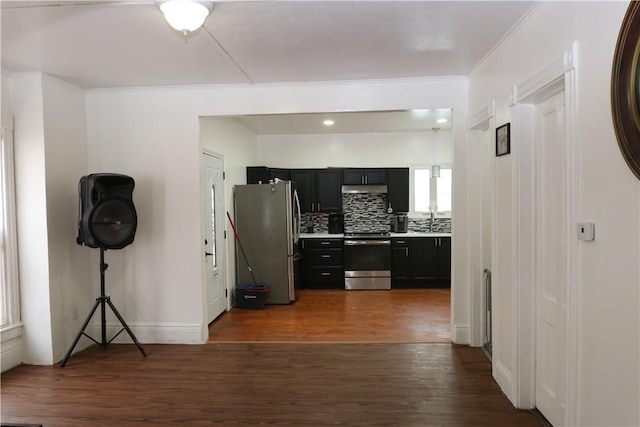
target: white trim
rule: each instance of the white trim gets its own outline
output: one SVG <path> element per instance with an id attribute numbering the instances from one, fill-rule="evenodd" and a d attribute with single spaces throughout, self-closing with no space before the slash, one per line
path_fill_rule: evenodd
<path id="1" fill-rule="evenodd" d="M 514 221 L 514 290 L 513 307 L 515 318 L 513 332 L 513 351 L 514 361 L 512 402 L 519 408 L 535 407 L 535 384 L 536 376 L 535 359 L 536 283 L 534 266 L 535 256 L 535 216 L 530 211 L 535 201 L 535 158 L 532 146 L 531 106 L 523 104 L 535 104 L 563 90 L 565 94 L 565 138 L 566 148 L 567 216 L 563 219 L 567 226 L 566 244 L 567 248 L 567 283 L 565 409 L 565 425 L 577 424 L 578 332 L 578 295 L 577 244 L 574 225 L 578 223 L 578 146 L 576 124 L 578 103 L 577 86 L 577 45 L 575 41 L 563 55 L 526 81 L 515 86 L 511 94 L 514 122 L 514 128 L 512 153 L 515 157 L 514 168 L 514 214 L 520 221 Z"/>
<path id="2" fill-rule="evenodd" d="M 483 167 L 477 167 L 470 165 L 470 173 L 477 172 L 470 179 L 472 189 L 468 193 L 467 203 L 471 207 L 469 228 L 475 237 L 474 241 L 477 245 L 470 244 L 468 250 L 471 268 L 470 283 L 470 346 L 483 347 L 485 340 L 486 305 L 485 303 L 484 270 L 483 266 L 485 241 L 483 241 L 482 222 L 483 218 L 482 203 L 482 188 L 484 172 Z M 495 130 L 495 99 L 490 104 L 473 115 L 469 123 L 468 137 L 469 143 L 468 154 L 470 158 L 482 158 L 485 141 L 485 133 L 489 133 L 489 138 L 493 140 L 492 134 Z M 495 245 L 492 226 L 492 240 L 491 244 L 492 252 Z M 491 220 L 493 225 L 494 210 L 492 201 L 492 216 Z M 492 182 L 492 193 L 495 193 L 495 182 Z M 485 163 L 478 162 L 479 166 Z"/>
<path id="3" fill-rule="evenodd" d="M 7 142 L 5 148 L 5 154 L 9 160 L 6 166 L 7 206 L 5 224 L 7 231 L 7 239 L 6 244 L 9 251 L 7 251 L 14 256 L 6 258 L 7 268 L 6 272 L 8 281 L 7 294 L 7 304 L 8 328 L 21 323 L 20 312 L 20 296 L 17 235 L 16 208 L 14 154 L 15 145 L 13 136 L 14 126 L 13 116 L 4 115 L 1 119 L 1 129 L 2 135 L 7 135 Z M 21 327 L 17 330 L 22 331 Z"/>
<path id="4" fill-rule="evenodd" d="M 23 323 L 18 323 L 9 326 L 1 330 L 0 331 L 0 343 L 3 344 L 8 341 L 16 338 L 22 335 L 23 329 Z"/>
<path id="5" fill-rule="evenodd" d="M 513 289 L 512 302 L 514 317 L 512 332 L 513 336 L 513 402 L 516 407 L 526 409 L 535 408 L 535 375 L 535 344 L 535 249 L 534 245 L 535 229 L 535 216 L 532 209 L 535 205 L 534 152 L 532 137 L 533 130 L 531 117 L 535 108 L 530 105 L 520 104 L 513 107 L 512 115 L 513 119 L 512 140 L 519 143 L 512 144 L 513 166 L 513 215 L 520 220 L 513 220 L 513 272 L 512 281 L 515 285 Z"/>
<path id="6" fill-rule="evenodd" d="M 23 340 L 21 336 L 18 336 L 2 342 L 0 357 L 0 371 L 4 372 L 22 364 L 23 360 Z"/>
<path id="7" fill-rule="evenodd" d="M 468 121 L 468 130 L 488 130 L 490 127 L 489 121 L 495 116 L 495 100 L 492 100 L 488 106 L 484 108 L 472 115 Z"/>
<path id="8" fill-rule="evenodd" d="M 172 323 L 168 322 L 164 323 L 137 322 L 135 323 L 127 323 L 133 333 L 141 343 L 176 344 L 202 344 L 207 342 L 202 340 L 202 324 L 178 323 Z M 108 340 L 122 329 L 122 325 L 118 322 L 107 322 L 107 338 Z M 112 342 L 130 344 L 133 342 L 125 330 Z M 98 322 L 93 325 L 91 336 L 99 339 L 101 332 L 101 326 Z"/>
<path id="9" fill-rule="evenodd" d="M 564 52 L 562 56 L 549 64 L 529 79 L 519 84 L 514 86 L 510 95 L 511 106 L 520 103 L 533 103 L 542 99 L 541 98 L 548 97 L 548 92 L 558 92 L 559 90 L 553 87 L 559 84 L 563 86 L 563 79 L 565 74 L 576 68 L 577 54 L 577 42 L 574 42 L 569 49 Z"/>
<path id="10" fill-rule="evenodd" d="M 456 344 L 460 344 L 469 345 L 470 341 L 470 328 L 469 324 L 454 324 L 452 327 L 452 341 Z"/>
<path id="11" fill-rule="evenodd" d="M 290 82 L 260 83 L 255 84 L 247 83 L 213 84 L 190 85 L 152 86 L 148 87 L 144 86 L 117 87 L 95 88 L 85 89 L 85 92 L 92 93 L 100 92 L 105 93 L 136 92 L 181 90 L 179 91 L 188 90 L 200 91 L 208 89 L 257 88 L 280 88 L 303 87 L 326 86 L 383 84 L 396 83 L 415 83 L 462 80 L 468 80 L 468 76 L 460 75 L 454 75 L 450 76 L 424 77 L 393 78 L 389 79 L 342 80 L 326 81 Z"/>
<path id="12" fill-rule="evenodd" d="M 505 394 L 510 400 L 512 395 L 511 394 L 513 390 L 512 383 L 512 376 L 508 369 L 499 361 L 493 361 L 492 366 L 492 373 L 494 378 Z"/>

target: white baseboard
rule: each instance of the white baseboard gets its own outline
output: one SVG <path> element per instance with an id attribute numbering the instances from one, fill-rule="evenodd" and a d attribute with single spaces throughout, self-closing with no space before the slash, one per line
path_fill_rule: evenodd
<path id="1" fill-rule="evenodd" d="M 452 326 L 452 341 L 456 344 L 470 345 L 470 325 L 461 325 L 457 324 Z"/>
<path id="2" fill-rule="evenodd" d="M 0 354 L 0 367 L 2 373 L 6 371 L 22 364 L 23 360 L 23 346 L 22 337 L 20 336 L 2 343 L 2 346 Z"/>
<path id="3" fill-rule="evenodd" d="M 144 322 L 136 323 L 131 323 L 127 322 L 127 324 L 140 343 L 145 344 L 202 344 L 206 342 L 206 337 L 203 341 L 203 337 L 202 325 L 198 324 L 174 323 L 148 323 Z M 107 324 L 107 338 L 108 340 L 121 330 L 122 326 L 116 321 L 109 321 Z M 126 330 L 121 332 L 113 342 L 116 343 L 133 343 Z M 93 331 L 92 336 L 100 342 L 101 325 L 98 323 L 93 325 Z"/>
<path id="4" fill-rule="evenodd" d="M 513 395 L 513 381 L 511 372 L 499 361 L 494 358 L 492 362 L 493 367 L 492 371 L 494 379 L 498 384 L 503 392 L 513 404 L 514 402 Z"/>

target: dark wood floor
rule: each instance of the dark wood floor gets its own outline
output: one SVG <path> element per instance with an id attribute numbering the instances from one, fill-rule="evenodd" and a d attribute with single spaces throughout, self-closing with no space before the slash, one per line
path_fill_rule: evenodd
<path id="1" fill-rule="evenodd" d="M 268 324 L 264 316 L 272 314 L 271 328 L 285 324 L 286 311 L 270 307 L 265 310 L 227 313 L 225 328 L 217 328 L 224 340 L 203 345 L 145 345 L 149 354 L 145 359 L 132 344 L 110 345 L 105 351 L 95 346 L 71 356 L 66 367 L 20 366 L 1 375 L 1 419 L 3 423 L 37 423 L 46 427 L 105 426 L 254 426 L 259 424 L 298 426 L 543 426 L 534 412 L 515 410 L 491 377 L 491 363 L 480 349 L 443 343 L 425 343 L 423 334 L 408 333 L 401 341 L 386 342 L 402 324 L 390 322 L 386 331 L 368 342 L 346 343 L 348 336 L 359 336 L 368 329 L 366 321 L 352 323 L 358 330 L 345 333 L 329 343 L 318 339 L 319 333 L 295 335 L 295 326 L 285 336 L 291 342 L 274 342 L 271 334 L 257 337 L 241 333 L 234 321 L 238 317 L 252 325 Z M 351 300 L 342 309 L 345 319 L 350 316 L 348 307 L 366 308 L 358 301 L 365 293 L 337 296 L 311 293 L 297 302 L 315 302 L 319 314 L 324 306 L 332 315 L 321 315 L 307 327 L 334 333 L 322 323 L 341 312 L 334 306 L 320 303 L 322 298 Z M 406 299 L 407 292 L 376 293 L 380 303 L 372 304 L 379 317 L 390 319 L 395 317 L 383 311 L 401 311 L 402 306 L 384 303 L 384 298 Z M 411 300 L 421 300 L 421 311 L 428 311 L 422 293 L 416 292 Z M 448 329 L 448 309 L 439 315 Z M 239 340 L 256 340 L 252 342 L 230 342 L 225 340 L 234 336 Z M 215 321 L 210 328 L 213 341 L 216 337 Z M 405 326 L 410 329 L 412 316 L 407 316 Z M 418 337 L 417 343 L 409 342 L 406 336 Z M 384 323 L 374 323 L 379 329 Z"/>
<path id="2" fill-rule="evenodd" d="M 514 409 L 490 377 L 490 362 L 479 349 L 447 344 L 337 344 L 212 343 L 205 345 L 147 345 L 148 356 L 143 358 L 134 345 L 110 345 L 105 351 L 95 346 L 74 355 L 65 368 L 53 367 L 21 366 L 2 375 L 2 422 L 41 423 L 46 427 L 103 426 L 253 426 L 261 424 L 299 426 L 517 426 L 522 427 L 543 425 L 533 413 Z"/>

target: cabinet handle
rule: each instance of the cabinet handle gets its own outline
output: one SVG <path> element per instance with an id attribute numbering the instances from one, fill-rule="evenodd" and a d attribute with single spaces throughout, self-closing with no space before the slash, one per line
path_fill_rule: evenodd
<path id="1" fill-rule="evenodd" d="M 329 258 L 332 256 L 330 255 L 321 255 L 321 258 Z"/>
<path id="2" fill-rule="evenodd" d="M 321 211 L 320 204 L 319 202 L 317 207 L 318 211 L 319 213 Z"/>
<path id="3" fill-rule="evenodd" d="M 329 276 L 332 274 L 328 272 L 322 272 L 321 275 L 324 276 Z"/>
<path id="4" fill-rule="evenodd" d="M 398 244 L 404 244 L 407 242 L 403 241 L 399 241 L 399 240 L 395 242 Z"/>
<path id="5" fill-rule="evenodd" d="M 407 258 L 409 254 L 408 253 L 408 247 L 405 247 L 405 255 Z"/>
<path id="6" fill-rule="evenodd" d="M 321 242 L 322 245 L 330 245 L 330 242 Z"/>
<path id="7" fill-rule="evenodd" d="M 364 178 L 365 182 L 363 183 L 368 184 L 368 178 L 366 175 Z"/>
<path id="8" fill-rule="evenodd" d="M 315 211 L 314 207 L 315 209 L 315 203 L 312 202 L 312 206 L 311 211 L 314 212 Z"/>

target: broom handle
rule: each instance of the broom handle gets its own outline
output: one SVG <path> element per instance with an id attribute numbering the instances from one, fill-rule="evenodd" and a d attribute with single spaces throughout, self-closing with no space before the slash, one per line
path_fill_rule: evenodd
<path id="1" fill-rule="evenodd" d="M 227 210 L 226 214 L 233 231 L 234 235 L 242 254 L 247 265 L 247 268 L 250 273 L 255 286 L 256 285 L 257 287 L 257 282 L 255 278 L 254 274 L 251 268 L 245 252 L 241 243 L 235 226 L 232 220 L 228 211 Z"/>

